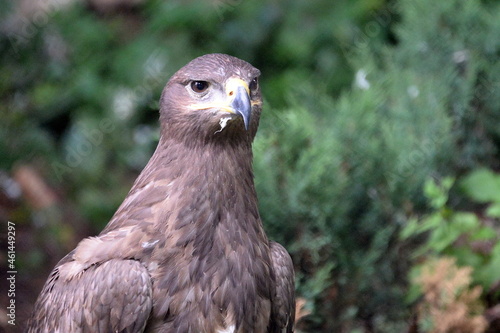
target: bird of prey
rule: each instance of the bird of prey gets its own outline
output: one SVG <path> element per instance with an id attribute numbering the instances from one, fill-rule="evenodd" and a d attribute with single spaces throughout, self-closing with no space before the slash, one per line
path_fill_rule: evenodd
<path id="1" fill-rule="evenodd" d="M 293 263 L 287 251 L 279 244 L 268 240 L 259 215 L 252 168 L 252 142 L 256 134 L 262 107 L 262 101 L 259 81 L 260 71 L 245 61 L 224 54 L 209 54 L 194 59 L 172 76 L 163 91 L 160 101 L 161 135 L 157 149 L 111 220 L 98 236 L 84 239 L 53 269 L 34 307 L 26 332 L 131 332 L 228 333 L 293 332 L 295 311 Z"/>

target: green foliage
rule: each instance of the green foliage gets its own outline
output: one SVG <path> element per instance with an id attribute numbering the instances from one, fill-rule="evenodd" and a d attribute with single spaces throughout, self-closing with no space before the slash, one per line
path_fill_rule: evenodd
<path id="1" fill-rule="evenodd" d="M 299 292 L 305 295 L 310 288 L 309 281 L 322 281 L 323 271 L 332 269 L 332 282 L 324 281 L 325 291 L 338 288 L 340 294 L 331 303 L 320 294 L 313 296 L 317 305 L 315 314 L 334 314 L 344 319 L 344 323 L 328 322 L 328 326 L 341 331 L 351 319 L 371 316 L 382 322 L 388 317 L 394 319 L 406 313 L 392 310 L 397 307 L 406 292 L 405 270 L 410 264 L 398 241 L 399 227 L 408 223 L 410 228 L 435 231 L 429 246 L 438 250 L 447 249 L 463 232 L 473 232 L 475 237 L 488 237 L 490 229 L 480 227 L 472 213 L 454 214 L 447 223 L 442 223 L 441 216 L 429 217 L 422 226 L 407 218 L 427 206 L 420 190 L 428 176 L 471 167 L 492 158 L 491 133 L 480 132 L 480 137 L 471 138 L 465 121 L 480 127 L 484 120 L 474 113 L 478 101 L 491 95 L 478 93 L 484 90 L 494 91 L 498 80 L 490 77 L 488 83 L 480 82 L 484 69 L 494 66 L 488 50 L 478 44 L 462 26 L 467 26 L 483 41 L 492 27 L 492 16 L 478 17 L 484 10 L 478 2 L 462 7 L 460 1 L 441 3 L 402 1 L 397 7 L 403 18 L 397 28 L 398 46 L 379 49 L 378 43 L 354 44 L 346 51 L 355 70 L 354 88 L 335 99 L 307 80 L 290 94 L 299 97 L 297 105 L 304 106 L 319 117 L 313 117 L 300 106 L 285 108 L 271 120 L 263 118 L 263 127 L 256 146 L 256 173 L 264 220 L 279 223 L 272 231 L 279 230 L 285 220 L 287 228 L 278 235 L 290 239 L 290 231 L 303 236 L 295 239 L 291 248 L 307 267 L 315 267 L 299 277 Z M 441 207 L 448 199 L 429 183 L 425 190 L 432 198 L 431 206 Z M 363 306 L 342 292 L 346 291 L 362 300 Z M 279 204 L 273 208 L 268 198 L 277 197 Z M 265 174 L 276 181 L 258 177 Z M 467 55 L 465 60 L 459 57 L 463 51 Z M 451 186 L 451 180 L 446 180 L 444 185 Z M 296 82 L 304 79 L 297 75 Z"/>
<path id="2" fill-rule="evenodd" d="M 456 258 L 459 265 L 469 266 L 473 268 L 474 284 L 480 284 L 488 291 L 493 285 L 499 281 L 500 273 L 500 235 L 498 230 L 476 213 L 464 211 L 456 211 L 448 206 L 448 194 L 455 180 L 445 177 L 439 184 L 434 180 L 430 179 L 426 182 L 424 190 L 432 208 L 433 212 L 420 219 L 412 218 L 400 234 L 403 239 L 417 236 L 423 233 L 427 235 L 426 240 L 413 255 L 417 257 L 428 256 L 451 256 Z M 488 204 L 485 215 L 494 218 L 499 218 L 495 211 L 500 203 L 500 198 L 497 193 L 500 189 L 500 175 L 485 169 L 479 169 L 467 175 L 460 183 L 460 187 L 472 200 Z M 416 288 L 410 292 L 410 300 L 420 295 Z M 418 276 L 422 266 L 415 266 L 411 275 Z"/>

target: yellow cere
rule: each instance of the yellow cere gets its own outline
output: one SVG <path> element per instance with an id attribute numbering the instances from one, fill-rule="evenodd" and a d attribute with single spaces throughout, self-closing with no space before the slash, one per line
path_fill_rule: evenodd
<path id="1" fill-rule="evenodd" d="M 228 96 L 233 96 L 235 91 L 237 90 L 237 88 L 241 86 L 244 87 L 248 95 L 250 95 L 250 92 L 248 84 L 244 81 L 239 78 L 234 77 L 230 77 L 226 82 L 226 89 L 225 89 Z"/>

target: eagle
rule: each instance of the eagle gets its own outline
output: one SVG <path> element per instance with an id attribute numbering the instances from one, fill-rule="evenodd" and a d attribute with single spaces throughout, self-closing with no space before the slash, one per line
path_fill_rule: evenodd
<path id="1" fill-rule="evenodd" d="M 234 333 L 293 332 L 295 311 L 293 262 L 283 246 L 267 239 L 259 213 L 252 167 L 252 143 L 256 134 L 262 109 L 262 99 L 259 81 L 260 71 L 247 62 L 226 54 L 209 54 L 194 59 L 175 73 L 166 84 L 160 99 L 160 138 L 156 150 L 121 205 L 99 236 L 84 239 L 56 265 L 50 274 L 36 302 L 26 332 L 58 332 L 63 333 L 94 332 Z"/>

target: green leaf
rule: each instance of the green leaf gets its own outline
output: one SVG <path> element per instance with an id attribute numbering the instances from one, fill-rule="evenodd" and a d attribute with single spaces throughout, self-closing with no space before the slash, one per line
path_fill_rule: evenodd
<path id="1" fill-rule="evenodd" d="M 407 304 L 411 304 L 418 300 L 421 297 L 423 293 L 420 284 L 416 283 L 417 280 L 421 273 L 423 265 L 421 264 L 415 264 L 410 270 L 408 274 L 409 280 L 412 281 L 406 294 L 405 301 L 406 299 Z"/>
<path id="2" fill-rule="evenodd" d="M 435 251 L 439 253 L 445 250 L 449 246 L 453 244 L 458 238 L 461 234 L 461 232 L 449 226 L 436 229 L 431 235 L 428 242 L 428 246 Z"/>
<path id="3" fill-rule="evenodd" d="M 486 215 L 489 217 L 496 218 L 500 218 L 500 203 L 495 203 L 491 205 L 486 209 Z"/>
<path id="4" fill-rule="evenodd" d="M 420 231 L 421 232 L 427 231 L 433 229 L 437 229 L 445 225 L 446 222 L 441 215 L 441 214 L 437 213 L 435 214 L 429 215 L 428 217 L 424 219 L 421 226 Z"/>
<path id="5" fill-rule="evenodd" d="M 499 280 L 500 280 L 500 243 L 497 243 L 493 249 L 491 255 L 491 259 L 488 264 L 484 266 L 481 270 L 478 270 L 478 278 L 486 288 L 492 287 L 490 286 Z"/>
<path id="6" fill-rule="evenodd" d="M 439 185 L 436 180 L 432 179 L 432 178 L 427 180 L 424 185 L 424 192 L 427 198 L 429 199 L 431 206 L 437 209 L 444 207 L 448 199 L 448 193 L 454 182 L 454 179 L 450 177 L 445 177 Z"/>
<path id="7" fill-rule="evenodd" d="M 489 170 L 485 169 L 481 169 L 474 171 L 464 178 L 461 183 L 461 187 L 469 197 L 477 201 L 482 202 L 500 202 L 500 176 Z"/>
<path id="8" fill-rule="evenodd" d="M 420 226 L 419 222 L 417 218 L 410 218 L 407 223 L 405 227 L 402 230 L 400 234 L 401 239 L 407 239 L 413 236 L 417 235 L 421 233 Z"/>
<path id="9" fill-rule="evenodd" d="M 451 220 L 451 224 L 450 226 L 458 232 L 463 233 L 469 232 L 472 231 L 479 226 L 479 221 L 476 215 L 472 213 L 462 212 L 458 212 L 452 216 Z"/>
<path id="10" fill-rule="evenodd" d="M 478 240 L 488 240 L 493 239 L 497 237 L 497 234 L 495 230 L 489 227 L 482 227 L 471 236 L 471 240 L 475 241 Z"/>

